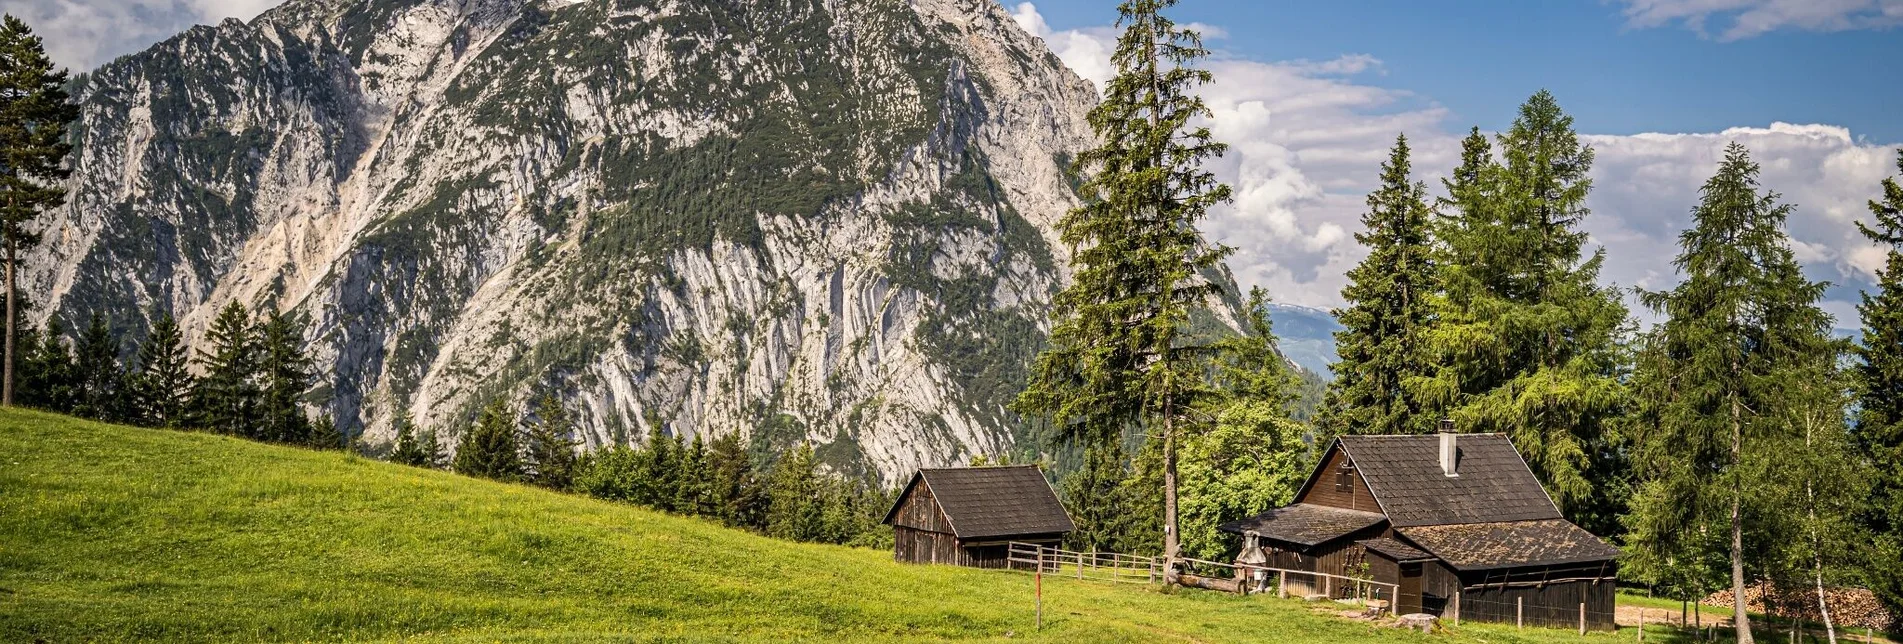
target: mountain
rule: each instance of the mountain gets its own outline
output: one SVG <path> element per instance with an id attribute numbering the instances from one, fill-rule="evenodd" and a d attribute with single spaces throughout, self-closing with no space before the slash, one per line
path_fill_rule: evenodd
<path id="1" fill-rule="evenodd" d="M 1331 377 L 1331 366 L 1340 359 L 1336 353 L 1334 333 L 1343 329 L 1329 311 L 1295 305 L 1270 303 L 1268 308 L 1280 351 L 1288 358 L 1305 369 L 1326 379 Z"/>
<path id="2" fill-rule="evenodd" d="M 69 324 L 101 310 L 130 343 L 160 311 L 175 311 L 191 338 L 229 301 L 305 314 L 323 382 L 312 399 L 373 441 L 386 440 L 397 409 L 453 432 L 487 399 L 559 395 L 581 423 L 588 447 L 632 441 L 656 430 L 683 435 L 745 431 L 765 454 L 808 440 L 832 468 L 895 480 L 917 466 L 946 464 L 1011 448 L 1021 425 L 1005 410 L 1046 332 L 1049 300 L 1064 280 L 1067 252 L 1050 227 L 1076 201 L 1066 161 L 1092 139 L 1084 117 L 1096 94 L 991 0 L 291 0 L 251 21 L 199 27 L 74 80 L 80 119 L 69 206 L 54 214 L 23 282 L 40 306 L 31 322 L 57 316 Z"/>

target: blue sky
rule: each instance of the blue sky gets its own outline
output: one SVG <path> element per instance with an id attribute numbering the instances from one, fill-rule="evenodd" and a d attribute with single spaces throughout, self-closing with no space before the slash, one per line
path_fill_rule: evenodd
<path id="1" fill-rule="evenodd" d="M 1903 32 L 1895 28 L 1820 32 L 1789 26 L 1742 39 L 1722 40 L 1723 13 L 1708 19 L 1710 33 L 1703 34 L 1680 23 L 1638 28 L 1623 12 L 1626 5 L 1589 1 L 1477 1 L 1473 2 L 1185 0 L 1170 14 L 1179 21 L 1215 25 L 1228 33 L 1210 44 L 1235 55 L 1261 60 L 1328 59 L 1345 54 L 1370 54 L 1386 64 L 1381 86 L 1416 92 L 1448 107 L 1454 120 L 1493 131 L 1505 127 L 1519 101 L 1541 87 L 1552 90 L 1578 119 L 1582 128 L 1605 134 L 1715 131 L 1738 124 L 1781 122 L 1838 124 L 1879 143 L 1903 143 Z M 1108 23 L 1114 19 L 1114 4 L 1103 0 L 1048 0 L 1034 3 L 1053 30 L 1065 30 Z"/>

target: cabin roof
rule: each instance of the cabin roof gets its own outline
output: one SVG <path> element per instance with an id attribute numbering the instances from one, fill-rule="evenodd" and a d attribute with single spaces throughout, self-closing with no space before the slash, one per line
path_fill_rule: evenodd
<path id="1" fill-rule="evenodd" d="M 1563 519 L 1407 527 L 1398 529 L 1400 535 L 1461 571 L 1523 566 L 1568 564 L 1611 560 L 1619 554 L 1618 549 L 1602 541 L 1587 531 Z"/>
<path id="2" fill-rule="evenodd" d="M 924 468 L 915 474 L 884 519 L 883 523 L 890 524 L 899 508 L 908 500 L 918 485 L 926 485 L 958 538 L 963 539 L 1071 532 L 1075 527 L 1038 465 L 1019 466 Z"/>
<path id="3" fill-rule="evenodd" d="M 1369 550 L 1380 554 L 1396 562 L 1404 563 L 1411 562 L 1429 561 L 1435 558 L 1432 554 L 1391 538 L 1383 537 L 1358 541 L 1358 544 Z"/>
<path id="4" fill-rule="evenodd" d="M 1275 540 L 1306 546 L 1313 546 L 1378 525 L 1386 519 L 1381 514 L 1309 504 L 1297 504 L 1271 510 L 1256 516 L 1219 525 L 1218 530 L 1240 534 L 1252 533 Z"/>
<path id="5" fill-rule="evenodd" d="M 1373 497 L 1394 527 L 1558 519 L 1563 516 L 1508 438 L 1501 434 L 1456 434 L 1457 476 L 1445 476 L 1439 462 L 1439 435 L 1374 436 L 1347 435 L 1339 437 L 1336 445 L 1345 451 Z M 1320 472 L 1318 468 L 1305 487 L 1314 485 Z"/>

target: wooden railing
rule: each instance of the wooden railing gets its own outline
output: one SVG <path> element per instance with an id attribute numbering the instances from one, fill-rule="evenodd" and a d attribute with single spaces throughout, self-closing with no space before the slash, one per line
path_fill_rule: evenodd
<path id="1" fill-rule="evenodd" d="M 1363 600 L 1375 616 L 1391 610 L 1399 589 L 1397 584 L 1328 573 L 1216 562 L 1190 558 L 1184 558 L 1191 570 L 1181 575 L 1179 581 L 1185 585 L 1241 594 L 1268 592 L 1271 583 L 1279 596 L 1286 597 L 1289 577 L 1312 579 L 1320 583 L 1324 594 L 1332 598 L 1338 590 L 1348 591 L 1347 598 Z M 1162 558 L 1110 553 L 1083 553 L 1023 542 L 1011 542 L 1008 552 L 1008 567 L 1015 570 L 1040 571 L 1044 574 L 1117 583 L 1159 583 L 1165 579 Z"/>
<path id="2" fill-rule="evenodd" d="M 1154 583 L 1163 580 L 1161 562 L 1159 558 L 1112 553 L 1086 553 L 1069 551 L 1036 544 L 1014 542 L 1009 545 L 1008 562 L 1010 569 L 1040 571 L 1046 574 L 1117 583 Z"/>

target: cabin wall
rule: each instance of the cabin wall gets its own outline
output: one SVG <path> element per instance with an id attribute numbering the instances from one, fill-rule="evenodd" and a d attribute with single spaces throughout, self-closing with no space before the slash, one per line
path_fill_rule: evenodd
<path id="1" fill-rule="evenodd" d="M 1347 478 L 1348 490 L 1337 490 L 1337 475 L 1342 465 L 1351 462 L 1342 450 L 1337 447 L 1331 449 L 1312 487 L 1308 488 L 1296 502 L 1370 512 L 1383 512 L 1369 493 L 1357 470 L 1349 469 Z"/>
<path id="2" fill-rule="evenodd" d="M 929 486 L 922 482 L 910 488 L 898 511 L 894 514 L 892 524 L 896 527 L 900 526 L 924 531 L 950 534 L 954 532 L 950 523 L 937 504 Z"/>
<path id="3" fill-rule="evenodd" d="M 1394 579 L 1381 577 L 1371 562 L 1382 558 L 1368 554 L 1366 549 L 1354 542 L 1380 534 L 1378 529 L 1353 534 L 1307 549 L 1291 544 L 1265 543 L 1265 553 L 1268 557 L 1267 567 L 1328 574 L 1346 577 L 1358 577 L 1394 584 Z M 1321 577 L 1291 573 L 1287 577 L 1287 591 L 1291 596 L 1324 595 L 1334 598 L 1354 597 L 1358 591 L 1367 591 L 1366 585 L 1359 587 L 1353 581 L 1341 579 L 1325 579 Z M 1361 568 L 1365 562 L 1369 565 L 1368 569 Z"/>
<path id="4" fill-rule="evenodd" d="M 1460 596 L 1460 613 L 1463 620 L 1515 623 L 1517 615 L 1523 615 L 1525 625 L 1567 628 L 1577 628 L 1580 622 L 1580 605 L 1585 604 L 1586 628 L 1593 630 L 1614 630 L 1615 590 L 1615 571 L 1610 561 L 1603 564 L 1560 566 L 1534 566 L 1466 574 L 1462 578 L 1468 583 Z"/>

